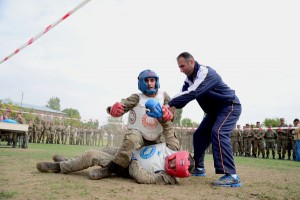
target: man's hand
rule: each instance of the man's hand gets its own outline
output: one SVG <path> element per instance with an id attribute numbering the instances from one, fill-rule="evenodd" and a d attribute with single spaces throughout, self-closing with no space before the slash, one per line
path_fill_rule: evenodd
<path id="1" fill-rule="evenodd" d="M 124 113 L 124 105 L 118 102 L 117 102 L 111 107 L 110 111 L 110 115 L 114 117 L 119 117 L 123 115 Z"/>
<path id="2" fill-rule="evenodd" d="M 168 106 L 169 108 L 168 104 L 167 106 L 163 105 L 165 106 L 162 106 L 162 110 L 163 116 L 162 117 L 164 121 L 169 121 L 173 118 L 173 114 L 172 113 L 169 109 Z"/>

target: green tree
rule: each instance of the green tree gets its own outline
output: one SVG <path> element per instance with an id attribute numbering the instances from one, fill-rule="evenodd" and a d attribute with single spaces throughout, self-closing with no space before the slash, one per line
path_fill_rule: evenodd
<path id="1" fill-rule="evenodd" d="M 51 97 L 47 103 L 46 107 L 59 111 L 61 110 L 60 103 L 60 99 L 57 97 Z"/>
<path id="2" fill-rule="evenodd" d="M 268 118 L 264 119 L 264 120 L 262 124 L 262 126 L 268 127 L 270 125 L 273 127 L 277 127 L 280 123 L 280 119 L 278 118 Z"/>
<path id="3" fill-rule="evenodd" d="M 185 127 L 188 126 L 186 127 L 191 127 L 192 125 L 192 120 L 189 118 L 183 118 L 181 121 L 181 125 Z"/>
<path id="4" fill-rule="evenodd" d="M 80 126 L 80 118 L 81 120 L 80 114 L 78 110 L 73 108 L 67 108 L 62 111 L 62 112 L 66 113 L 66 114 L 69 119 L 67 119 L 65 120 L 65 124 L 66 124 L 78 127 Z"/>

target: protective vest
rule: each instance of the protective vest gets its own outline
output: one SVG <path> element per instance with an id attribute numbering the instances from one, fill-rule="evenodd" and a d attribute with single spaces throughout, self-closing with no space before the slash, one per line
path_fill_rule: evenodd
<path id="1" fill-rule="evenodd" d="M 146 101 L 150 99 L 150 97 L 148 97 L 142 93 L 137 94 L 139 97 L 139 102 L 137 106 L 133 108 L 129 111 L 128 120 L 128 128 L 135 129 L 139 130 L 142 134 L 145 139 L 151 141 L 158 139 L 161 135 L 163 131 L 163 129 L 158 120 L 147 115 L 145 105 Z M 155 98 L 159 101 L 162 106 L 164 102 L 164 96 L 163 92 L 159 91 L 158 92 Z"/>
<path id="2" fill-rule="evenodd" d="M 165 143 L 155 144 L 157 145 L 146 146 L 144 147 L 139 150 L 135 150 L 132 152 L 133 156 L 134 157 L 138 160 L 141 166 L 148 172 L 154 172 L 165 171 L 165 158 L 170 155 L 177 152 L 168 148 Z"/>

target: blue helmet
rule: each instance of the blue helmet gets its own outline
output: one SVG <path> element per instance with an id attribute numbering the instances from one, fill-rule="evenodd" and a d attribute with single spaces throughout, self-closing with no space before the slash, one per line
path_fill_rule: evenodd
<path id="1" fill-rule="evenodd" d="M 141 72 L 138 77 L 138 87 L 141 92 L 145 94 L 154 94 L 158 92 L 156 91 L 160 88 L 159 79 L 158 75 L 153 71 L 148 69 Z M 147 78 L 156 78 L 156 80 L 155 89 L 148 90 L 148 86 L 145 80 Z"/>

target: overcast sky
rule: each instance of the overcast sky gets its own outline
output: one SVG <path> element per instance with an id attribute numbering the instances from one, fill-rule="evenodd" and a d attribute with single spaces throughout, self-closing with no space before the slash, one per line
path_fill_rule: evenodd
<path id="1" fill-rule="evenodd" d="M 92 118 L 104 123 L 108 116 L 105 111 L 106 107 L 138 91 L 137 84 L 137 77 L 141 70 L 150 68 L 160 75 L 161 89 L 167 91 L 172 98 L 181 88 L 186 75 L 179 72 L 175 56 L 184 51 L 190 52 L 199 63 L 213 67 L 230 87 L 235 90 L 242 104 L 243 109 L 239 124 L 262 122 L 265 118 L 284 117 L 288 123 L 292 123 L 293 119 L 300 116 L 300 67 L 300 14 L 298 1 L 260 0 L 245 1 L 235 0 L 220 1 L 180 0 L 93 0 L 32 44 L 0 65 L 0 99 L 7 98 L 20 102 L 24 92 L 23 103 L 45 106 L 50 97 L 58 97 L 61 101 L 61 108 L 76 108 L 80 113 L 83 120 Z M 83 0 L 0 0 L 0 59 L 2 59 L 78 5 Z M 198 122 L 202 120 L 203 112 L 194 100 L 183 109 L 183 116 Z"/>

